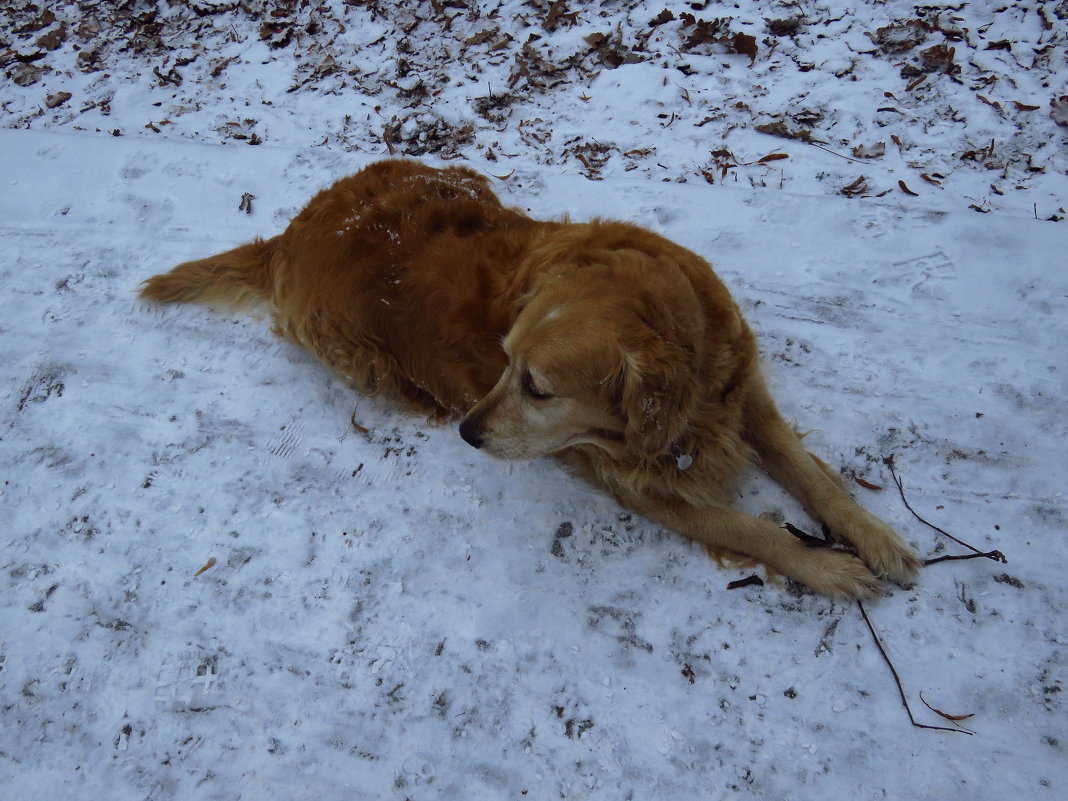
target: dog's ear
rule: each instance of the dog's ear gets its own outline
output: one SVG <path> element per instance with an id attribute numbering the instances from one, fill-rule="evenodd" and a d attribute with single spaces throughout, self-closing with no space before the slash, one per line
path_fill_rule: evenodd
<path id="1" fill-rule="evenodd" d="M 643 347 L 624 353 L 621 380 L 621 409 L 626 422 L 625 439 L 629 449 L 649 461 L 655 461 L 659 456 L 669 454 L 672 445 L 686 430 L 694 406 L 696 391 L 692 360 L 693 354 L 653 337 Z"/>
<path id="2" fill-rule="evenodd" d="M 668 298 L 647 298 L 643 301 L 637 328 L 625 333 L 622 342 L 623 352 L 620 380 L 620 407 L 626 422 L 625 437 L 628 447 L 650 461 L 670 452 L 671 446 L 686 432 L 700 397 L 699 374 L 703 351 L 703 320 L 696 299 L 690 290 L 687 302 L 681 302 L 678 295 L 669 296 L 674 303 L 667 303 Z"/>

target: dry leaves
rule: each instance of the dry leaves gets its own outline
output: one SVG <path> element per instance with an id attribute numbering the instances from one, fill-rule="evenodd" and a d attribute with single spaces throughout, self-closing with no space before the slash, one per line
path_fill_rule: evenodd
<path id="1" fill-rule="evenodd" d="M 945 712 L 934 707 L 925 700 L 921 692 L 919 695 L 920 699 L 924 704 L 929 709 L 941 717 L 951 722 L 963 731 L 974 733 L 964 727 L 959 725 L 960 722 L 974 717 L 974 713 L 959 715 L 952 715 Z"/>

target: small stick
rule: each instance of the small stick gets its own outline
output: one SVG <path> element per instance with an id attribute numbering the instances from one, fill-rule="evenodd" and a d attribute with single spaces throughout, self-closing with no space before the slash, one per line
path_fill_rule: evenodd
<path id="1" fill-rule="evenodd" d="M 809 534 L 788 522 L 784 522 L 781 527 L 802 541 L 806 547 L 827 548 L 831 548 L 833 544 L 829 541 Z"/>
<path id="2" fill-rule="evenodd" d="M 864 163 L 862 160 L 843 155 L 824 146 L 812 140 L 802 140 L 811 145 L 831 154 L 852 162 L 859 163 Z"/>
<path id="3" fill-rule="evenodd" d="M 731 590 L 751 586 L 765 586 L 763 581 L 758 575 L 752 575 L 748 577 L 728 583 L 727 590 Z"/>
<path id="4" fill-rule="evenodd" d="M 1006 559 L 1000 551 L 995 550 L 988 552 L 977 552 L 972 554 L 958 555 L 946 555 L 925 560 L 924 559 L 923 566 L 927 566 L 941 562 L 946 561 L 967 560 L 981 558 L 986 558 L 1007 563 Z"/>
<path id="5" fill-rule="evenodd" d="M 950 534 L 943 529 L 931 523 L 918 514 L 907 501 L 903 488 L 903 484 L 894 468 L 894 456 L 890 455 L 882 459 L 890 471 L 893 480 L 898 489 L 902 501 L 905 506 L 920 522 L 974 552 L 976 556 L 965 558 L 974 558 L 983 557 L 1007 563 L 1006 557 L 999 551 L 983 552 L 979 549 Z M 933 561 L 945 561 L 945 557 Z"/>
<path id="6" fill-rule="evenodd" d="M 871 633 L 877 647 L 892 674 L 900 694 L 901 700 L 911 723 L 915 727 L 926 729 L 972 735 L 974 733 L 964 728 L 951 728 L 918 723 L 915 719 L 909 705 L 899 676 L 892 662 L 888 656 L 871 622 L 868 617 L 861 601 L 857 599 L 857 604 L 861 614 Z"/>

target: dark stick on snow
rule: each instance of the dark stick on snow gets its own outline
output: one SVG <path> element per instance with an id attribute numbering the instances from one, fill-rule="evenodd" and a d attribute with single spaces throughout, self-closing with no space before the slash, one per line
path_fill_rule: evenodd
<path id="1" fill-rule="evenodd" d="M 728 590 L 738 589 L 750 586 L 764 586 L 764 582 L 758 575 L 752 575 L 746 578 L 730 582 L 727 586 Z"/>
<path id="2" fill-rule="evenodd" d="M 811 535 L 788 522 L 784 522 L 781 527 L 802 541 L 806 547 L 831 548 L 833 544 L 831 541 Z"/>
<path id="3" fill-rule="evenodd" d="M 974 552 L 974 556 L 958 557 L 942 557 L 925 562 L 925 565 L 952 559 L 979 558 L 987 558 L 1006 563 L 1008 559 L 999 551 L 983 552 L 979 549 L 948 533 L 943 529 L 925 519 L 916 512 L 907 501 L 903 488 L 903 484 L 894 467 L 894 456 L 890 455 L 883 459 L 889 470 L 904 505 L 917 520 L 950 539 Z"/>
<path id="4" fill-rule="evenodd" d="M 927 566 L 945 561 L 953 561 L 986 558 L 999 561 L 1006 562 L 1004 555 L 999 551 L 995 550 L 988 552 L 977 552 L 972 554 L 958 555 L 946 555 L 925 560 L 924 559 L 923 566 Z"/>
<path id="5" fill-rule="evenodd" d="M 912 725 L 919 728 L 972 735 L 971 731 L 961 728 L 951 728 L 918 723 L 915 719 L 909 705 L 899 676 L 892 662 L 888 656 L 871 622 L 868 617 L 861 601 L 857 600 L 857 605 L 864 620 L 883 659 L 889 667 L 899 691 L 900 697 Z"/>

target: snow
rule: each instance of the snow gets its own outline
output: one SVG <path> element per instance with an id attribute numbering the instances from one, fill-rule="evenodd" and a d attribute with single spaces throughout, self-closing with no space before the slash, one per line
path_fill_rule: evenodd
<path id="1" fill-rule="evenodd" d="M 662 4 L 568 2 L 577 17 L 547 30 L 549 3 L 481 3 L 479 18 L 448 2 L 419 21 L 392 2 L 300 4 L 293 41 L 276 49 L 259 38 L 264 20 L 239 10 L 197 18 L 183 2 L 159 7 L 168 50 L 129 44 L 150 4 L 125 4 L 130 31 L 112 37 L 106 4 L 57 4 L 55 23 L 18 33 L 38 12 L 5 9 L 0 49 L 35 59 L 3 58 L 0 391 L 0 779 L 4 798 L 635 798 L 1063 798 L 1068 790 L 1064 685 L 1066 633 L 1064 461 L 1068 274 L 1065 205 L 1065 129 L 1053 119 L 1066 86 L 1062 3 L 978 4 L 938 13 L 941 27 L 910 52 L 884 54 L 867 34 L 919 14 L 908 4 L 760 3 L 666 5 L 676 16 L 636 48 Z M 922 704 L 963 716 L 972 736 L 913 728 L 858 608 L 780 586 L 725 588 L 753 571 L 719 568 L 694 544 L 624 512 L 547 461 L 500 465 L 466 446 L 455 433 L 353 393 L 303 351 L 272 338 L 266 320 L 137 302 L 137 283 L 175 263 L 278 232 L 315 191 L 392 149 L 484 169 L 507 201 L 538 216 L 617 216 L 646 225 L 712 259 L 758 333 L 779 404 L 830 464 L 885 489 L 854 488 L 859 500 L 928 556 L 964 551 L 908 514 L 882 460 L 892 454 L 913 508 L 957 537 L 1009 559 L 939 563 L 868 610 L 921 724 L 952 726 Z M 756 61 L 714 42 L 685 51 L 684 12 L 757 37 Z M 794 500 L 755 472 L 737 506 L 807 525 Z M 943 40 L 955 47 L 959 82 L 936 72 L 910 92 L 900 66 Z M 753 127 L 805 109 L 815 143 L 760 134 Z M 527 42 L 561 71 L 537 73 L 508 83 Z M 806 18 L 794 37 L 769 34 L 763 19 Z M 496 120 L 475 113 L 472 100 L 508 94 Z M 64 23 L 67 41 L 54 51 L 33 44 Z M 886 156 L 853 162 L 852 147 L 881 144 Z M 863 174 L 870 189 L 850 198 L 837 192 Z M 328 54 L 342 66 L 302 85 Z M 157 81 L 152 68 L 183 74 L 181 86 Z M 93 51 L 98 70 L 81 71 L 77 53 Z M 608 50 L 590 51 L 592 33 L 610 34 Z M 30 68 L 41 73 L 26 86 L 7 79 Z M 73 98 L 49 110 L 43 100 L 63 90 Z M 80 39 L 87 18 L 108 24 Z"/>

